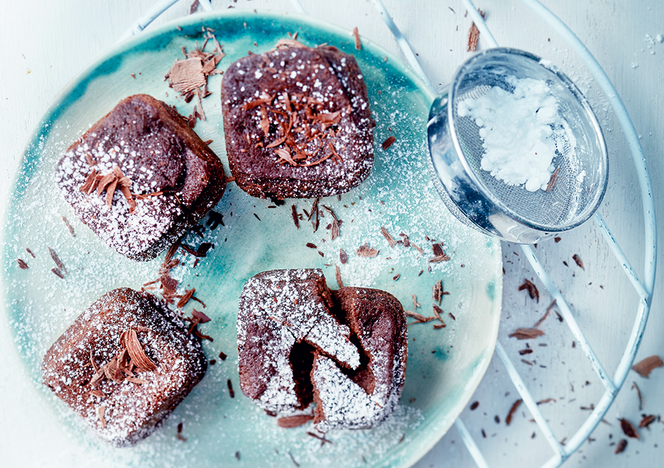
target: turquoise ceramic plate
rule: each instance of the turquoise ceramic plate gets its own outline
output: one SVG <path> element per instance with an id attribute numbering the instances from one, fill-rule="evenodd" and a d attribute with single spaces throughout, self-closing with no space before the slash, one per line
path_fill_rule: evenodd
<path id="1" fill-rule="evenodd" d="M 327 216 L 316 233 L 308 221 L 295 228 L 290 209 L 294 203 L 300 213 L 311 208 L 311 200 L 288 200 L 284 207 L 248 196 L 231 183 L 216 211 L 223 215 L 223 223 L 214 229 L 203 219 L 203 238 L 191 232 L 184 241 L 192 246 L 211 241 L 216 247 L 195 266 L 191 256 L 181 256 L 186 264 L 173 272 L 184 288 L 194 287 L 212 321 L 201 328 L 215 340 L 203 344 L 208 358 L 217 360 L 205 377 L 155 434 L 131 449 L 112 449 L 96 439 L 69 409 L 43 388 L 43 398 L 61 422 L 53 431 L 67 428 L 81 454 L 81 466 L 293 466 L 293 459 L 302 466 L 408 466 L 416 462 L 445 433 L 467 403 L 488 366 L 497 335 L 501 300 L 500 244 L 465 227 L 452 218 L 438 198 L 427 174 L 426 117 L 433 98 L 419 79 L 386 52 L 365 40 L 361 51 L 356 51 L 351 33 L 304 17 L 236 12 L 189 17 L 140 35 L 101 58 L 68 86 L 50 107 L 28 146 L 8 210 L 2 255 L 4 308 L 29 377 L 40 389 L 40 359 L 51 344 L 87 306 L 109 289 L 127 285 L 136 289 L 156 278 L 162 257 L 148 263 L 133 263 L 110 250 L 77 219 L 54 185 L 54 168 L 65 148 L 125 96 L 145 92 L 176 106 L 183 115 L 191 114 L 195 101 L 186 105 L 163 79 L 184 45 L 188 50 L 203 42 L 201 27 L 212 28 L 227 54 L 218 67 L 222 69 L 248 52 L 263 53 L 291 31 L 308 45 L 328 43 L 355 55 L 365 77 L 375 121 L 376 163 L 371 176 L 358 188 L 345 195 L 321 200 L 343 220 L 340 237 L 331 242 Z M 322 267 L 331 287 L 336 288 L 334 264 L 339 265 L 344 284 L 387 289 L 412 311 L 415 294 L 423 315 L 432 315 L 432 286 L 441 279 L 447 292 L 442 304 L 446 328 L 434 330 L 431 323 L 410 325 L 407 377 L 400 405 L 393 417 L 377 429 L 328 433 L 333 444 L 324 444 L 307 434 L 311 426 L 285 430 L 241 394 L 238 381 L 235 325 L 239 293 L 246 280 L 260 271 L 277 268 Z M 216 75 L 208 83 L 213 94 L 203 102 L 207 120 L 197 122 L 195 129 L 226 164 L 219 94 L 221 76 Z M 403 232 L 427 254 L 399 245 L 391 249 L 379 231 L 382 225 L 395 237 Z M 436 264 L 428 263 L 432 240 L 443 243 L 452 260 Z M 49 247 L 56 251 L 69 271 L 64 280 L 53 275 Z M 358 258 L 356 249 L 365 242 L 381 251 L 376 258 Z M 380 144 L 393 134 L 397 141 L 385 151 Z M 348 264 L 339 264 L 340 248 L 349 253 Z M 176 438 L 178 423 L 183 423 L 184 443 Z M 73 238 L 61 217 L 66 216 L 77 235 Z M 19 269 L 17 258 L 28 262 L 30 269 Z M 229 395 L 228 379 L 235 389 L 234 399 Z M 225 362 L 218 358 L 219 352 L 229 355 Z"/>

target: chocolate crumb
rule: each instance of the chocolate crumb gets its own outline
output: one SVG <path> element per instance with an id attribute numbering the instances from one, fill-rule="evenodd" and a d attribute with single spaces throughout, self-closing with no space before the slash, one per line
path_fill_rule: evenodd
<path id="1" fill-rule="evenodd" d="M 307 247 L 313 249 L 317 249 L 317 246 L 315 244 L 311 243 L 307 243 L 306 246 Z"/>
<path id="2" fill-rule="evenodd" d="M 212 359 L 210 360 L 209 361 L 209 365 L 214 366 L 212 365 L 216 365 L 216 359 Z"/>
<path id="3" fill-rule="evenodd" d="M 239 460 L 240 460 L 241 456 L 240 457 L 240 452 L 238 451 L 236 451 L 235 454 L 236 459 Z"/>
<path id="4" fill-rule="evenodd" d="M 448 314 L 452 319 L 456 321 L 456 319 L 454 315 L 450 312 L 448 312 Z"/>
<path id="5" fill-rule="evenodd" d="M 278 426 L 282 428 L 292 428 L 299 427 L 307 423 L 309 421 L 314 419 L 313 415 L 304 414 L 302 415 L 298 415 L 282 417 L 277 420 Z"/>
<path id="6" fill-rule="evenodd" d="M 29 268 L 29 266 L 25 261 L 20 258 L 18 258 L 17 261 L 20 268 L 25 270 Z"/>
<path id="7" fill-rule="evenodd" d="M 480 402 L 476 401 L 472 403 L 470 407 L 470 410 L 475 410 L 479 405 L 479 403 Z"/>
<path id="8" fill-rule="evenodd" d="M 559 236 L 555 237 L 554 238 L 555 243 L 559 243 L 561 241 L 561 237 L 557 237 Z"/>
<path id="9" fill-rule="evenodd" d="M 393 276 L 393 280 L 396 281 L 400 278 L 400 274 L 395 274 L 397 275 Z"/>
<path id="10" fill-rule="evenodd" d="M 533 350 L 528 348 L 519 351 L 519 355 L 523 355 L 530 354 L 534 351 Z"/>
<path id="11" fill-rule="evenodd" d="M 75 238 L 76 237 L 75 232 L 73 227 L 69 222 L 65 216 L 62 216 L 62 220 L 63 220 L 71 235 L 71 236 Z"/>
<path id="12" fill-rule="evenodd" d="M 234 398 L 234 392 L 231 380 L 229 378 L 227 381 L 228 391 L 229 389 L 229 394 L 231 398 Z"/>
<path id="13" fill-rule="evenodd" d="M 348 260 L 348 256 L 346 252 L 342 249 L 340 249 L 340 261 L 342 264 L 346 264 Z"/>
<path id="14" fill-rule="evenodd" d="M 226 360 L 227 356 L 224 352 L 220 351 L 218 355 L 221 360 L 224 361 Z"/>
<path id="15" fill-rule="evenodd" d="M 514 413 L 516 412 L 518 408 L 521 404 L 523 400 L 521 399 L 520 399 L 516 401 L 515 402 L 510 409 L 505 421 L 508 426 L 511 424 L 513 417 Z"/>
<path id="16" fill-rule="evenodd" d="M 381 144 L 381 148 L 384 150 L 386 150 L 390 147 L 395 143 L 396 139 L 394 136 L 390 136 Z"/>

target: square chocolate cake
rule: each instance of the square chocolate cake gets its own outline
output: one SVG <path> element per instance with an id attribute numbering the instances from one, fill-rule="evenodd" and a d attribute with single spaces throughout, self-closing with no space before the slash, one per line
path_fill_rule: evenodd
<path id="1" fill-rule="evenodd" d="M 224 74 L 222 86 L 222 103 L 226 144 L 230 169 L 239 187 L 253 196 L 264 198 L 306 198 L 341 194 L 357 186 L 368 176 L 373 165 L 373 128 L 366 88 L 360 69 L 353 57 L 329 46 L 311 48 L 294 41 L 286 41 L 288 45 L 279 44 L 277 49 L 260 55 L 250 55 L 233 63 Z"/>
<path id="2" fill-rule="evenodd" d="M 172 412 L 175 408 L 204 376 L 207 364 L 200 342 L 188 332 L 182 321 L 173 314 L 162 301 L 147 293 L 140 293 L 128 288 L 109 291 L 83 312 L 46 353 L 42 362 L 43 382 L 61 399 L 83 418 L 101 438 L 116 446 L 132 445 L 148 436 L 166 416 Z"/>
<path id="3" fill-rule="evenodd" d="M 199 221 L 222 198 L 226 183 L 223 167 L 219 159 L 198 136 L 172 107 L 147 95 L 135 95 L 122 100 L 113 110 L 94 125 L 70 147 L 57 165 L 56 180 L 67 202 L 71 204 L 77 216 L 105 242 L 121 254 L 135 260 L 149 261 L 183 235 L 187 229 Z"/>

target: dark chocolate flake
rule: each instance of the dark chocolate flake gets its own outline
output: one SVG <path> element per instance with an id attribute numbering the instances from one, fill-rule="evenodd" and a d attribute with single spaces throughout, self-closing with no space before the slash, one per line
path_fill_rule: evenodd
<path id="1" fill-rule="evenodd" d="M 359 247 L 356 252 L 358 256 L 363 257 L 372 258 L 377 256 L 379 252 L 379 250 L 372 248 L 367 244 L 369 243 L 365 243 L 365 244 Z"/>
<path id="2" fill-rule="evenodd" d="M 25 270 L 29 268 L 29 266 L 25 261 L 18 257 L 17 262 L 20 268 Z"/>
<path id="3" fill-rule="evenodd" d="M 664 364 L 659 356 L 654 355 L 646 358 L 636 364 L 632 366 L 632 371 L 633 370 L 643 377 L 647 379 L 653 369 L 664 366 Z"/>
<path id="4" fill-rule="evenodd" d="M 393 145 L 396 140 L 397 139 L 393 136 L 389 136 L 381 145 L 382 150 L 386 150 Z"/>
<path id="5" fill-rule="evenodd" d="M 649 425 L 653 423 L 656 419 L 655 415 L 644 415 L 642 419 L 639 424 L 639 428 L 644 428 L 644 427 L 649 429 Z"/>
<path id="6" fill-rule="evenodd" d="M 536 299 L 536 302 L 539 302 L 539 292 L 537 288 L 534 283 L 533 283 L 527 279 L 524 279 L 524 283 L 519 286 L 518 291 L 527 290 L 528 293 L 531 299 Z"/>
<path id="7" fill-rule="evenodd" d="M 506 425 L 510 425 L 512 421 L 514 415 L 518 408 L 521 404 L 523 400 L 521 399 L 520 399 L 516 401 L 515 402 L 510 409 L 508 414 L 505 420 L 506 424 Z"/>
<path id="8" fill-rule="evenodd" d="M 60 259 L 55 251 L 49 247 L 49 252 L 58 269 L 62 271 L 66 274 L 67 272 L 66 268 L 63 263 Z"/>
<path id="9" fill-rule="evenodd" d="M 309 421 L 313 420 L 313 415 L 304 414 L 300 415 L 289 416 L 278 418 L 277 423 L 279 427 L 284 428 L 292 428 L 299 427 L 305 424 Z"/>
<path id="10" fill-rule="evenodd" d="M 227 381 L 228 391 L 229 389 L 229 394 L 231 398 L 234 398 L 234 392 L 231 380 L 229 378 Z"/>
<path id="11" fill-rule="evenodd" d="M 340 261 L 342 264 L 346 264 L 348 260 L 348 256 L 346 252 L 342 249 L 340 249 Z"/>
<path id="12" fill-rule="evenodd" d="M 509 337 L 514 337 L 520 340 L 529 339 L 533 339 L 537 337 L 546 334 L 542 330 L 534 328 L 519 328 L 509 335 Z"/>
<path id="13" fill-rule="evenodd" d="M 65 278 L 62 272 L 57 268 L 53 268 L 52 270 L 51 268 L 51 272 L 55 273 L 54 274 L 62 279 L 64 279 Z"/>
<path id="14" fill-rule="evenodd" d="M 616 449 L 615 450 L 615 454 L 619 454 L 623 452 L 627 446 L 628 443 L 626 439 L 621 439 L 617 445 Z"/>
<path id="15" fill-rule="evenodd" d="M 585 270 L 584 265 L 579 255 L 578 254 L 574 254 L 572 257 L 573 259 L 576 263 L 581 269 Z"/>
<path id="16" fill-rule="evenodd" d="M 636 429 L 631 422 L 624 418 L 620 418 L 622 419 L 619 419 L 622 431 L 627 437 L 632 438 L 640 439 L 640 437 Z"/>
<path id="17" fill-rule="evenodd" d="M 69 222 L 65 216 L 62 216 L 62 220 L 63 220 L 71 235 L 71 236 L 75 238 L 76 237 L 75 232 L 73 227 Z"/>

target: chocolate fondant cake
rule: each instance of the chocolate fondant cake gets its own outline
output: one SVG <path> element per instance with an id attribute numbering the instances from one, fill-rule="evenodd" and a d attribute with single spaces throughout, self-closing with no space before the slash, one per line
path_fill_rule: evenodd
<path id="1" fill-rule="evenodd" d="M 241 297 L 238 319 L 238 340 L 240 379 L 243 392 L 267 411 L 287 413 L 306 408 L 313 400 L 316 404 L 314 424 L 319 431 L 342 429 L 370 428 L 386 419 L 394 410 L 399 400 L 405 377 L 407 350 L 407 331 L 404 311 L 398 300 L 389 293 L 373 289 L 348 287 L 335 291 L 328 291 L 321 270 L 279 270 L 258 274 L 246 284 Z"/>
<path id="2" fill-rule="evenodd" d="M 399 301 L 389 293 L 374 289 L 346 287 L 332 293 L 340 321 L 350 327 L 352 332 L 352 340 L 362 352 L 362 363 L 356 371 L 349 372 L 340 367 L 331 359 L 316 352 L 312 374 L 316 406 L 314 423 L 317 430 L 324 432 L 336 429 L 351 429 L 370 428 L 386 419 L 395 409 L 400 397 L 405 378 L 407 353 L 407 329 L 404 311 Z"/>
<path id="3" fill-rule="evenodd" d="M 101 438 L 117 446 L 132 445 L 149 435 L 163 419 L 178 405 L 205 374 L 207 363 L 199 341 L 188 333 L 183 323 L 157 297 L 125 288 L 109 291 L 82 313 L 46 353 L 42 362 L 43 381 L 53 392 L 83 418 Z"/>
<path id="4" fill-rule="evenodd" d="M 113 110 L 93 126 L 67 150 L 56 169 L 56 180 L 67 202 L 71 204 L 77 216 L 105 242 L 123 255 L 136 260 L 150 260 L 184 234 L 186 230 L 201 219 L 222 197 L 226 185 L 224 172 L 220 160 L 194 132 L 187 123 L 172 107 L 147 95 L 135 95 L 122 100 Z"/>
<path id="5" fill-rule="evenodd" d="M 295 41 L 285 41 L 289 46 L 280 46 L 275 50 L 259 55 L 251 55 L 234 62 L 224 75 L 222 87 L 222 103 L 226 144 L 230 168 L 238 186 L 253 196 L 265 198 L 270 197 L 281 199 L 288 197 L 303 198 L 334 195 L 346 192 L 360 184 L 369 175 L 373 162 L 373 128 L 366 88 L 359 67 L 353 57 L 329 46 L 310 48 Z"/>
<path id="6" fill-rule="evenodd" d="M 357 348 L 349 340 L 350 328 L 340 324 L 331 312 L 331 293 L 325 283 L 325 279 L 320 269 L 303 269 L 299 270 L 277 270 L 260 273 L 247 282 L 240 297 L 237 323 L 240 383 L 243 393 L 261 407 L 269 411 L 288 413 L 307 407 L 312 400 L 312 391 L 309 374 L 314 350 L 335 358 L 342 367 L 354 369 L 360 365 L 360 358 Z"/>

